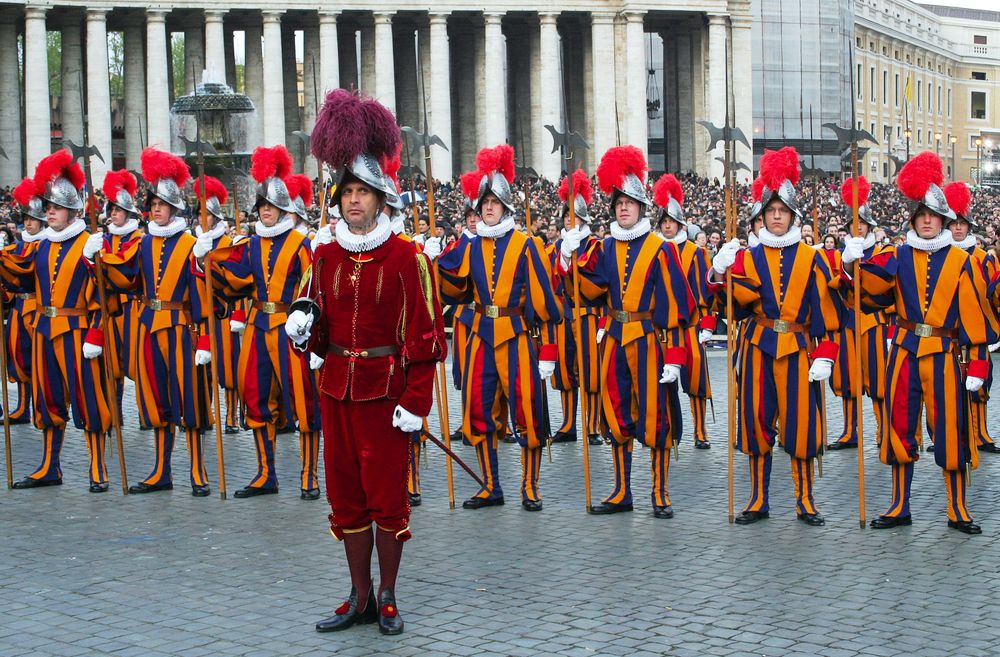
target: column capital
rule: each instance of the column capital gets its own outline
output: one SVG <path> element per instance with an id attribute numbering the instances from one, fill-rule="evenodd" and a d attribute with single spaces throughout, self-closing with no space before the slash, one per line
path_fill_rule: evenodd
<path id="1" fill-rule="evenodd" d="M 388 11 L 377 11 L 373 12 L 374 22 L 377 24 L 391 24 L 396 12 Z"/>
<path id="2" fill-rule="evenodd" d="M 86 8 L 86 20 L 88 21 L 97 20 L 102 21 L 106 21 L 106 17 L 109 10 L 104 8 Z"/>
<path id="3" fill-rule="evenodd" d="M 722 13 L 707 13 L 708 19 L 710 25 L 725 25 L 729 15 Z"/>
<path id="4" fill-rule="evenodd" d="M 317 12 L 320 25 L 329 24 L 336 24 L 337 21 L 342 12 L 338 10 L 321 10 Z"/>
<path id="5" fill-rule="evenodd" d="M 559 12 L 543 12 L 539 11 L 538 14 L 539 20 L 541 24 L 555 24 L 560 14 Z"/>
<path id="6" fill-rule="evenodd" d="M 147 22 L 165 22 L 166 16 L 169 12 L 169 10 L 161 8 L 146 8 L 146 16 Z"/>
<path id="7" fill-rule="evenodd" d="M 451 15 L 451 12 L 429 12 L 428 15 L 430 24 L 446 24 Z"/>
<path id="8" fill-rule="evenodd" d="M 283 15 L 285 13 L 284 10 L 262 10 L 262 19 L 264 24 L 271 23 L 280 23 Z"/>
<path id="9" fill-rule="evenodd" d="M 25 5 L 25 19 L 45 19 L 48 7 L 33 5 Z"/>
<path id="10" fill-rule="evenodd" d="M 504 13 L 498 12 L 491 12 L 483 11 L 484 22 L 487 24 L 499 24 L 502 20 Z"/>
<path id="11" fill-rule="evenodd" d="M 591 20 L 592 24 L 613 24 L 616 14 L 613 12 L 602 11 L 600 12 L 591 12 Z"/>
<path id="12" fill-rule="evenodd" d="M 228 10 L 211 9 L 211 10 L 206 9 L 204 12 L 204 19 L 206 23 L 211 22 L 221 22 L 224 20 L 224 16 L 228 13 Z"/>
<path id="13" fill-rule="evenodd" d="M 634 22 L 643 22 L 645 17 L 646 13 L 645 11 L 635 10 L 630 10 L 622 11 L 622 16 L 624 17 L 625 21 L 629 23 Z"/>
<path id="14" fill-rule="evenodd" d="M 731 25 L 733 29 L 752 29 L 753 20 L 750 15 L 741 15 L 731 15 L 730 18 Z"/>

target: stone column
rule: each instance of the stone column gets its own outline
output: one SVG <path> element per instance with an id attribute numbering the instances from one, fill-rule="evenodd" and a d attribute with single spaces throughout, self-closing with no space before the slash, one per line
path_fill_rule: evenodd
<path id="1" fill-rule="evenodd" d="M 535 92 L 540 100 L 540 113 L 534 122 L 537 126 L 533 126 L 535 141 L 533 149 L 535 166 L 541 176 L 551 181 L 558 181 L 562 167 L 562 155 L 558 152 L 552 153 L 552 137 L 543 126 L 550 125 L 560 132 L 564 130 L 564 122 L 562 118 L 562 77 L 564 72 L 560 67 L 560 37 L 556 23 L 558 15 L 554 13 L 539 13 L 540 28 L 539 47 L 539 88 Z"/>
<path id="2" fill-rule="evenodd" d="M 205 10 L 204 15 L 205 26 L 204 31 L 204 49 L 205 53 L 204 66 L 209 80 L 216 82 L 226 82 L 226 33 L 223 22 L 226 10 Z M 197 82 L 201 82 L 200 71 L 196 71 Z"/>
<path id="3" fill-rule="evenodd" d="M 728 99 L 726 95 L 727 47 L 727 16 L 720 14 L 710 14 L 708 31 L 709 45 L 709 60 L 708 101 L 709 119 L 715 126 L 722 126 L 725 122 Z M 712 153 L 709 170 L 710 177 L 718 179 L 722 178 L 724 174 L 724 167 L 722 163 L 714 158 L 724 156 L 724 148 L 721 141 Z"/>
<path id="4" fill-rule="evenodd" d="M 337 28 L 337 18 L 340 12 L 332 11 L 320 11 L 319 16 L 319 70 L 318 89 L 321 103 L 327 91 L 340 87 L 339 58 L 339 50 Z"/>
<path id="5" fill-rule="evenodd" d="M 248 146 L 253 148 L 264 143 L 263 127 L 264 109 L 264 84 L 262 44 L 262 28 L 258 25 L 247 24 L 244 28 L 245 65 L 244 74 L 245 93 L 254 104 L 255 110 L 251 119 L 248 123 Z"/>
<path id="6" fill-rule="evenodd" d="M 146 93 L 142 26 L 137 24 L 127 26 L 124 31 L 124 121 L 126 168 L 136 170 L 140 169 L 140 155 L 145 143 L 147 131 L 146 124 Z"/>
<path id="7" fill-rule="evenodd" d="M 636 146 L 646 154 L 648 148 L 648 130 L 646 108 L 647 95 L 646 91 L 647 69 L 643 25 L 644 12 L 627 11 L 625 17 L 627 68 L 626 72 L 627 98 L 626 122 L 628 143 Z"/>
<path id="8" fill-rule="evenodd" d="M 376 50 L 375 29 L 373 24 L 363 24 L 359 30 L 360 48 L 360 55 L 361 59 L 360 66 L 360 88 L 364 93 L 374 96 L 376 93 Z"/>
<path id="9" fill-rule="evenodd" d="M 104 162 L 97 158 L 90 158 L 94 185 L 102 185 L 105 174 L 112 164 L 112 135 L 107 36 L 106 9 L 88 9 L 86 16 L 87 44 L 87 132 L 90 144 L 96 147 L 104 158 Z"/>
<path id="10" fill-rule="evenodd" d="M 284 56 L 281 61 L 283 74 L 284 130 L 284 142 L 292 154 L 295 165 L 295 172 L 302 172 L 301 165 L 303 161 L 302 155 L 303 151 L 301 140 L 292 134 L 296 130 L 301 130 L 301 116 L 298 93 L 298 82 L 296 54 L 296 30 L 286 23 L 281 29 L 281 50 Z"/>
<path id="11" fill-rule="evenodd" d="M 507 134 L 506 105 L 505 43 L 501 25 L 502 13 L 485 13 L 484 56 L 485 84 L 477 86 L 476 94 L 483 94 L 481 97 L 484 103 L 483 125 L 479 135 L 482 146 L 493 147 L 506 141 Z"/>
<path id="12" fill-rule="evenodd" d="M 614 14 L 601 12 L 592 14 L 591 42 L 592 60 L 592 92 L 594 101 L 592 105 L 594 130 L 591 140 L 595 165 L 607 150 L 617 144 L 617 122 L 615 96 L 615 59 Z"/>
<path id="13" fill-rule="evenodd" d="M 431 161 L 434 178 L 441 180 L 450 180 L 453 176 L 453 154 L 456 150 L 456 145 L 453 141 L 452 134 L 450 53 L 450 48 L 447 30 L 448 14 L 438 13 L 430 13 L 430 87 L 428 91 L 429 123 L 431 133 L 440 137 L 445 143 L 449 151 L 436 147 L 431 147 Z"/>
<path id="14" fill-rule="evenodd" d="M 61 34 L 61 48 L 62 52 L 60 77 L 61 87 L 60 110 L 63 137 L 79 144 L 83 142 L 84 131 L 83 60 L 81 29 L 79 24 L 63 27 Z"/>
<path id="15" fill-rule="evenodd" d="M 399 125 L 412 126 L 422 130 L 420 93 L 416 55 L 416 42 L 414 36 L 414 26 L 406 19 L 400 19 L 397 23 L 393 38 L 393 75 L 395 94 L 395 113 Z M 381 69 L 377 75 L 382 75 Z"/>
<path id="16" fill-rule="evenodd" d="M 691 37 L 688 31 L 671 33 L 671 37 L 676 41 L 676 60 L 674 68 L 677 88 L 677 105 L 675 113 L 677 119 L 678 141 L 677 145 L 679 168 L 683 171 L 694 171 L 696 167 L 694 156 L 694 129 L 705 130 L 693 122 L 698 118 L 693 113 L 693 103 L 694 89 L 692 83 L 692 58 Z"/>
<path id="17" fill-rule="evenodd" d="M 194 27 L 184 30 L 184 60 L 185 94 L 193 93 L 197 84 L 201 83 L 205 62 L 205 54 L 204 31 L 201 27 Z"/>
<path id="18" fill-rule="evenodd" d="M 394 13 L 390 12 L 376 12 L 374 16 L 375 28 L 375 98 L 395 114 L 396 106 L 392 21 Z"/>
<path id="19" fill-rule="evenodd" d="M 150 9 L 146 13 L 146 114 L 147 118 L 146 125 L 147 138 L 146 145 L 166 149 L 170 147 L 169 99 L 170 94 L 169 85 L 167 51 L 167 38 L 165 22 L 166 10 Z"/>
<path id="20" fill-rule="evenodd" d="M 319 25 L 308 26 L 304 29 L 303 44 L 304 59 L 303 64 L 303 91 L 302 130 L 311 134 L 316 121 L 318 107 L 322 100 L 322 89 L 319 81 L 320 73 L 320 42 Z M 318 175 L 316 161 L 308 150 L 303 148 L 303 172 L 312 178 Z"/>
<path id="21" fill-rule="evenodd" d="M 752 18 L 749 13 L 749 5 L 746 13 L 731 16 L 732 32 L 732 69 L 731 80 L 743 81 L 752 79 Z M 740 143 L 736 145 L 736 161 L 744 163 L 753 172 L 753 123 L 752 84 L 736 84 L 731 81 L 730 85 L 734 95 L 734 125 L 742 130 L 750 145 L 750 149 Z M 736 175 L 740 181 L 752 175 L 740 170 Z M 881 134 L 875 134 L 876 138 L 881 139 Z M 882 129 L 877 126 L 877 131 Z"/>
<path id="22" fill-rule="evenodd" d="M 707 120 L 708 114 L 706 106 L 708 101 L 706 92 L 707 88 L 706 82 L 707 66 L 706 33 L 706 29 L 696 29 L 691 31 L 692 45 L 692 55 L 691 74 L 693 94 L 692 115 L 698 120 Z M 706 152 L 708 144 L 708 132 L 701 128 L 693 131 L 693 168 L 700 176 L 708 176 L 710 167 L 710 154 Z"/>
<path id="23" fill-rule="evenodd" d="M 51 129 L 49 83 L 47 63 L 46 8 L 33 6 L 25 6 L 24 56 L 24 82 L 25 104 L 28 109 L 25 113 L 25 140 L 26 168 L 29 173 L 33 173 L 35 167 L 41 159 L 51 153 Z"/>
<path id="24" fill-rule="evenodd" d="M 237 82 L 235 54 L 234 31 L 230 26 L 224 26 L 224 38 L 225 78 L 229 86 L 235 90 Z"/>
<path id="25" fill-rule="evenodd" d="M 338 20 L 338 59 L 339 87 L 349 89 L 362 89 L 358 64 L 358 29 L 353 20 Z"/>
<path id="26" fill-rule="evenodd" d="M 281 32 L 281 11 L 263 11 L 263 39 L 262 60 L 263 64 L 262 93 L 262 143 L 268 147 L 285 143 L 285 119 Z"/>
<path id="27" fill-rule="evenodd" d="M 592 147 L 580 155 L 580 163 L 591 175 L 596 167 L 597 158 L 601 154 L 595 152 L 593 139 L 594 129 L 594 115 L 595 103 L 593 82 L 594 82 L 593 64 L 592 35 L 591 31 L 586 29 L 585 23 L 580 31 L 581 41 L 581 53 L 583 74 L 584 122 L 581 133 Z"/>
<path id="28" fill-rule="evenodd" d="M 6 100 L 0 104 L 0 142 L 7 154 L 7 159 L 0 158 L 0 185 L 11 186 L 18 184 L 22 176 L 21 101 L 17 39 L 17 26 L 9 11 L 0 20 L 0 96 Z"/>

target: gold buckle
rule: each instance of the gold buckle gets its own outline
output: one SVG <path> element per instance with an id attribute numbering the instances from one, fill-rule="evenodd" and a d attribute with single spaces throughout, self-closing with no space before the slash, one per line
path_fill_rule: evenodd
<path id="1" fill-rule="evenodd" d="M 783 334 L 789 332 L 791 328 L 791 324 L 788 320 L 776 319 L 773 324 L 773 329 L 776 333 Z"/>
<path id="2" fill-rule="evenodd" d="M 627 311 L 619 310 L 612 310 L 612 316 L 614 320 L 620 323 L 626 323 L 630 321 L 629 315 L 631 314 Z"/>
<path id="3" fill-rule="evenodd" d="M 275 302 L 266 301 L 261 303 L 261 309 L 263 313 L 270 314 L 276 314 L 276 306 Z"/>
<path id="4" fill-rule="evenodd" d="M 927 324 L 917 323 L 913 332 L 918 336 L 923 338 L 927 338 L 932 337 L 933 333 L 933 327 Z"/>
<path id="5" fill-rule="evenodd" d="M 43 312 L 44 316 L 50 318 L 54 318 L 58 316 L 58 308 L 51 306 L 43 306 Z"/>
<path id="6" fill-rule="evenodd" d="M 162 311 L 162 300 L 154 298 L 149 300 L 149 306 L 152 310 L 157 311 Z"/>
<path id="7" fill-rule="evenodd" d="M 368 351 L 360 351 L 360 352 L 344 349 L 343 354 L 344 357 L 355 358 L 368 358 Z"/>
<path id="8" fill-rule="evenodd" d="M 486 317 L 495 319 L 500 317 L 500 307 L 496 305 L 486 305 L 484 314 Z"/>

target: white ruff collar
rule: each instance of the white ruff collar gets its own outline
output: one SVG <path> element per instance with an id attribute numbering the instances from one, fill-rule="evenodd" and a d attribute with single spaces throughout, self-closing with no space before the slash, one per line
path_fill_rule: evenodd
<path id="1" fill-rule="evenodd" d="M 49 241 L 58 243 L 70 240 L 76 237 L 86 230 L 87 226 L 83 219 L 77 218 L 60 231 L 56 231 L 48 226 L 44 232 L 44 239 L 48 239 Z"/>
<path id="2" fill-rule="evenodd" d="M 21 232 L 21 238 L 23 242 L 28 243 L 40 241 L 46 238 L 46 231 L 45 229 L 39 230 L 36 234 L 32 235 L 25 230 Z"/>
<path id="3" fill-rule="evenodd" d="M 636 225 L 629 229 L 625 229 L 620 226 L 617 220 L 610 222 L 610 232 L 614 239 L 624 242 L 631 241 L 644 236 L 651 231 L 651 223 L 644 218 L 640 218 Z"/>
<path id="4" fill-rule="evenodd" d="M 259 219 L 255 224 L 255 232 L 259 237 L 268 238 L 272 238 L 277 237 L 293 229 L 296 222 L 291 216 L 287 215 L 270 227 L 266 227 Z"/>
<path id="5" fill-rule="evenodd" d="M 148 224 L 147 229 L 150 235 L 156 237 L 167 238 L 172 237 L 186 230 L 186 221 L 182 218 L 176 217 L 170 223 L 165 226 L 161 226 L 152 221 Z"/>
<path id="6" fill-rule="evenodd" d="M 227 232 L 228 228 L 227 223 L 221 220 L 213 228 L 206 232 L 203 231 L 200 225 L 195 225 L 195 236 L 199 237 L 205 234 L 209 236 L 214 240 L 220 237 Z"/>
<path id="7" fill-rule="evenodd" d="M 910 246 L 915 249 L 932 253 L 949 246 L 953 243 L 952 237 L 950 231 L 944 230 L 937 236 L 929 239 L 920 238 L 912 228 L 907 232 L 906 239 L 906 243 Z"/>
<path id="8" fill-rule="evenodd" d="M 767 247 L 776 248 L 784 248 L 795 244 L 799 242 L 801 238 L 800 228 L 792 226 L 784 235 L 779 237 L 772 234 L 764 227 L 760 228 L 759 239 L 760 243 Z"/>
<path id="9" fill-rule="evenodd" d="M 585 223 L 580 223 L 580 233 L 582 238 L 585 239 L 591 235 L 591 230 L 589 224 Z M 561 231 L 561 237 L 565 238 L 567 231 L 564 227 Z"/>
<path id="10" fill-rule="evenodd" d="M 109 233 L 116 236 L 128 235 L 138 229 L 138 221 L 133 218 L 128 221 L 120 227 L 113 224 L 108 224 L 107 228 Z"/>
<path id="11" fill-rule="evenodd" d="M 295 225 L 295 230 L 304 236 L 308 236 L 309 230 L 309 226 L 305 224 L 300 224 Z"/>
<path id="12" fill-rule="evenodd" d="M 477 226 L 477 236 L 492 239 L 497 239 L 514 230 L 515 226 L 513 217 L 509 215 L 505 215 L 495 226 L 489 226 L 484 222 L 480 222 Z"/>
<path id="13" fill-rule="evenodd" d="M 473 239 L 477 237 L 477 234 L 472 232 L 467 228 L 463 228 L 463 235 L 467 237 L 469 240 Z"/>
<path id="14" fill-rule="evenodd" d="M 964 250 L 968 250 L 976 246 L 977 240 L 976 236 L 970 232 L 965 239 L 959 241 L 953 240 L 954 246 L 958 247 Z"/>
<path id="15" fill-rule="evenodd" d="M 346 221 L 342 220 L 337 222 L 335 229 L 335 241 L 346 250 L 353 253 L 369 252 L 383 245 L 393 235 L 389 220 L 381 214 L 377 217 L 375 229 L 363 235 L 354 234 L 349 229 Z"/>
<path id="16" fill-rule="evenodd" d="M 679 246 L 688 240 L 688 237 L 686 227 L 682 227 L 673 238 L 665 238 L 664 237 L 665 241 L 672 242 Z"/>
<path id="17" fill-rule="evenodd" d="M 864 239 L 863 245 L 863 249 L 866 251 L 874 246 L 876 241 L 874 234 L 875 233 L 869 232 Z"/>
<path id="18" fill-rule="evenodd" d="M 747 240 L 748 248 L 752 248 L 760 244 L 759 236 L 751 231 L 748 233 Z"/>
<path id="19" fill-rule="evenodd" d="M 402 215 L 395 214 L 391 217 L 389 217 L 390 223 L 390 227 L 394 235 L 398 235 L 402 234 L 405 230 L 405 223 Z M 381 216 L 385 216 L 384 214 Z"/>

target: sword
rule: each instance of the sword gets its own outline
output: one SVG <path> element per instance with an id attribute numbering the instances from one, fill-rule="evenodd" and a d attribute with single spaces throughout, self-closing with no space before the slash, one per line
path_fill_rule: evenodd
<path id="1" fill-rule="evenodd" d="M 485 483 L 469 466 L 438 438 L 430 432 L 422 428 L 420 433 L 436 445 L 450 458 L 454 461 L 474 479 L 482 488 L 486 488 Z"/>

